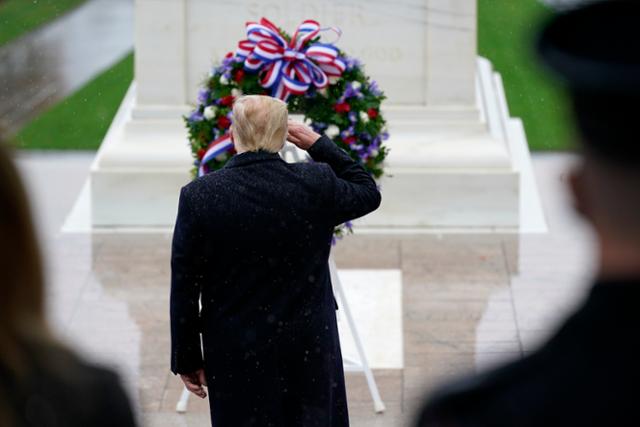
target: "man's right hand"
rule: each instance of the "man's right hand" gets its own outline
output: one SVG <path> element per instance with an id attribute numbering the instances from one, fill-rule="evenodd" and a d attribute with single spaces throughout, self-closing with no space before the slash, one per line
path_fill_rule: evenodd
<path id="1" fill-rule="evenodd" d="M 185 385 L 188 390 L 197 396 L 203 399 L 207 396 L 206 392 L 203 387 L 207 385 L 204 369 L 202 368 L 190 374 L 180 374 L 180 376 Z"/>
<path id="2" fill-rule="evenodd" d="M 322 136 L 311 129 L 311 128 L 303 124 L 291 121 L 288 121 L 288 131 L 287 140 L 294 144 L 301 149 L 307 150 Z"/>

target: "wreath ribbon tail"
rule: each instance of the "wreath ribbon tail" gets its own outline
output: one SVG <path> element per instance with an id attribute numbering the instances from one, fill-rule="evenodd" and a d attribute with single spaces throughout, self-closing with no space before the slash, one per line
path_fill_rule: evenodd
<path id="1" fill-rule="evenodd" d="M 232 150 L 234 146 L 229 131 L 216 140 L 212 141 L 204 155 L 200 161 L 198 169 L 198 177 L 205 175 L 208 171 L 206 164 L 220 155 Z"/>

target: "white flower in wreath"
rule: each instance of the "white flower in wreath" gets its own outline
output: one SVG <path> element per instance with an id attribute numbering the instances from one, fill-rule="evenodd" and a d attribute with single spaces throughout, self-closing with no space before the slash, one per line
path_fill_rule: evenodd
<path id="1" fill-rule="evenodd" d="M 358 91 L 362 88 L 362 84 L 358 81 L 353 81 L 352 83 L 351 81 L 351 85 L 353 89 L 353 90 Z"/>
<path id="2" fill-rule="evenodd" d="M 223 74 L 222 76 L 221 74 L 219 81 L 221 85 L 228 85 L 229 83 L 229 79 Z"/>
<path id="3" fill-rule="evenodd" d="M 367 123 L 369 121 L 369 117 L 367 113 L 364 111 L 360 111 L 359 115 L 360 119 L 363 123 Z"/>
<path id="4" fill-rule="evenodd" d="M 210 120 L 214 118 L 216 114 L 216 110 L 214 106 L 208 106 L 204 109 L 203 113 L 204 117 L 208 120 Z"/>
<path id="5" fill-rule="evenodd" d="M 326 132 L 325 132 L 328 137 L 333 138 L 337 137 L 338 136 L 340 132 L 339 128 L 335 125 L 331 124 L 327 129 Z"/>
<path id="6" fill-rule="evenodd" d="M 238 88 L 234 88 L 233 90 L 232 88 L 231 94 L 232 96 L 238 98 L 236 97 L 241 97 L 243 95 L 243 91 L 242 90 Z"/>
<path id="7" fill-rule="evenodd" d="M 333 85 L 337 83 L 340 79 L 340 77 L 336 76 L 330 76 L 328 79 L 330 84 Z"/>

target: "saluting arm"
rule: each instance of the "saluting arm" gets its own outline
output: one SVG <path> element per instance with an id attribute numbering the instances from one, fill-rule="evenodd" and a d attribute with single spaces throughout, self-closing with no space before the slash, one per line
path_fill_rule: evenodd
<path id="1" fill-rule="evenodd" d="M 334 209 L 336 213 L 336 225 L 365 215 L 377 209 L 381 202 L 381 195 L 374 180 L 364 167 L 352 158 L 342 149 L 338 147 L 326 136 L 320 136 L 307 151 L 316 162 L 323 162 L 329 165 L 335 175 L 334 188 Z"/>

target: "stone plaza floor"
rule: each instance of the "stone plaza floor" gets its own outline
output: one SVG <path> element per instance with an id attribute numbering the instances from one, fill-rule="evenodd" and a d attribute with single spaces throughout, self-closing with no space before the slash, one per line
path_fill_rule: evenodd
<path id="1" fill-rule="evenodd" d="M 340 242 L 334 253 L 340 271 L 356 269 L 397 270 L 401 271 L 402 367 L 373 369 L 388 411 L 375 415 L 363 376 L 356 374 L 346 375 L 352 426 L 407 426 L 421 398 L 444 380 L 486 368 L 505 359 L 517 358 L 533 350 L 584 296 L 592 270 L 592 237 L 572 211 L 565 187 L 566 172 L 574 158 L 561 154 L 534 155 L 533 162 L 549 228 L 545 234 L 506 234 L 472 233 L 400 235 L 374 235 L 357 233 Z M 33 199 L 48 264 L 50 317 L 58 333 L 88 356 L 118 369 L 138 407 L 141 418 L 147 426 L 208 426 L 207 404 L 192 397 L 187 415 L 176 414 L 174 408 L 181 390 L 180 382 L 168 371 L 169 349 L 168 317 L 170 233 L 60 233 L 61 226 L 86 177 L 92 154 L 51 154 L 19 153 L 18 161 L 28 183 Z M 374 313 L 383 320 L 386 312 Z"/>

